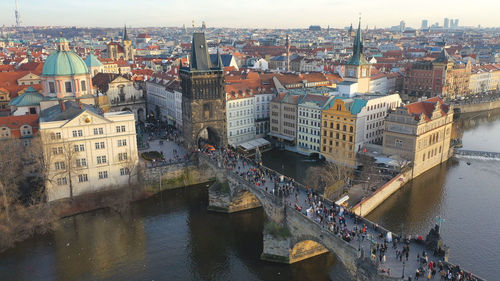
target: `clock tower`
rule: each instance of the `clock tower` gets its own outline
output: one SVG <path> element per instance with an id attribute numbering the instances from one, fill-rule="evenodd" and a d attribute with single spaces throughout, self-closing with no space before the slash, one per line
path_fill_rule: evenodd
<path id="1" fill-rule="evenodd" d="M 354 42 L 353 47 L 353 54 L 350 60 L 346 63 L 345 67 L 344 80 L 358 83 L 358 93 L 369 93 L 369 88 L 371 72 L 371 65 L 364 56 L 363 51 L 363 42 L 361 32 L 361 20 L 359 20 L 358 28 Z"/>

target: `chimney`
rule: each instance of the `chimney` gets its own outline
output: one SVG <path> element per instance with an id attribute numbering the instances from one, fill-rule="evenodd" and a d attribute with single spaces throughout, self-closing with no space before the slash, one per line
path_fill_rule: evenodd
<path id="1" fill-rule="evenodd" d="M 63 112 L 66 110 L 66 109 L 64 101 L 61 99 L 59 99 L 59 105 L 62 113 Z"/>

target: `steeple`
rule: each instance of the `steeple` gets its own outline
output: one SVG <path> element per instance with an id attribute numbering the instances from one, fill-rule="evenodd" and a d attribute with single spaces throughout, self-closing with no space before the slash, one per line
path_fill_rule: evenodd
<path id="1" fill-rule="evenodd" d="M 366 60 L 363 54 L 363 42 L 361 30 L 361 16 L 359 19 L 358 27 L 355 39 L 353 45 L 353 55 L 352 57 L 347 64 L 358 65 L 369 64 Z"/>
<path id="2" fill-rule="evenodd" d="M 221 56 L 219 52 L 219 48 L 217 48 L 217 67 L 222 70 L 224 69 L 224 64 L 223 64 Z"/>
<path id="3" fill-rule="evenodd" d="M 124 25 L 123 40 L 124 41 L 129 40 L 128 36 L 127 31 L 126 25 Z"/>

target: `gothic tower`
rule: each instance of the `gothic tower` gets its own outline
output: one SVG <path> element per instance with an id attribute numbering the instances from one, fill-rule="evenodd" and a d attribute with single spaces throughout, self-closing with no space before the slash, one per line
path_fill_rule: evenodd
<path id="1" fill-rule="evenodd" d="M 346 63 L 345 67 L 344 80 L 347 81 L 358 83 L 358 93 L 369 93 L 369 88 L 371 72 L 371 65 L 365 58 L 363 52 L 363 41 L 361 33 L 361 20 L 359 20 L 358 28 L 356 36 L 353 45 L 353 54 L 350 60 Z"/>
<path id="2" fill-rule="evenodd" d="M 128 37 L 126 25 L 124 26 L 123 39 L 123 43 L 124 55 L 126 60 L 134 60 L 134 52 L 132 44 L 132 42 Z"/>
<path id="3" fill-rule="evenodd" d="M 182 105 L 184 145 L 188 151 L 192 151 L 207 143 L 220 147 L 226 147 L 227 143 L 226 124 L 226 114 L 224 78 L 224 73 L 222 61 L 218 54 L 217 62 L 213 64 L 210 59 L 204 33 L 193 33 L 192 50 L 190 61 L 190 66 L 181 68 L 180 72 L 182 92 Z"/>

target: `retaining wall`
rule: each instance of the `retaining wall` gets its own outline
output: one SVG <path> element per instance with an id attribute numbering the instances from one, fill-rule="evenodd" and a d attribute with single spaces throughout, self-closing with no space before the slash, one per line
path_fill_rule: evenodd
<path id="1" fill-rule="evenodd" d="M 412 179 L 412 174 L 411 170 L 408 170 L 399 174 L 381 187 L 374 192 L 370 197 L 366 198 L 352 208 L 351 211 L 358 215 L 363 216 L 367 215 L 381 204 L 394 193 L 398 190 L 404 185 Z"/>
<path id="2" fill-rule="evenodd" d="M 500 108 L 500 100 L 497 100 L 488 102 L 471 104 L 458 105 L 454 105 L 455 108 L 460 108 L 462 114 L 463 113 L 471 113 L 476 112 L 487 111 L 495 109 Z"/>

